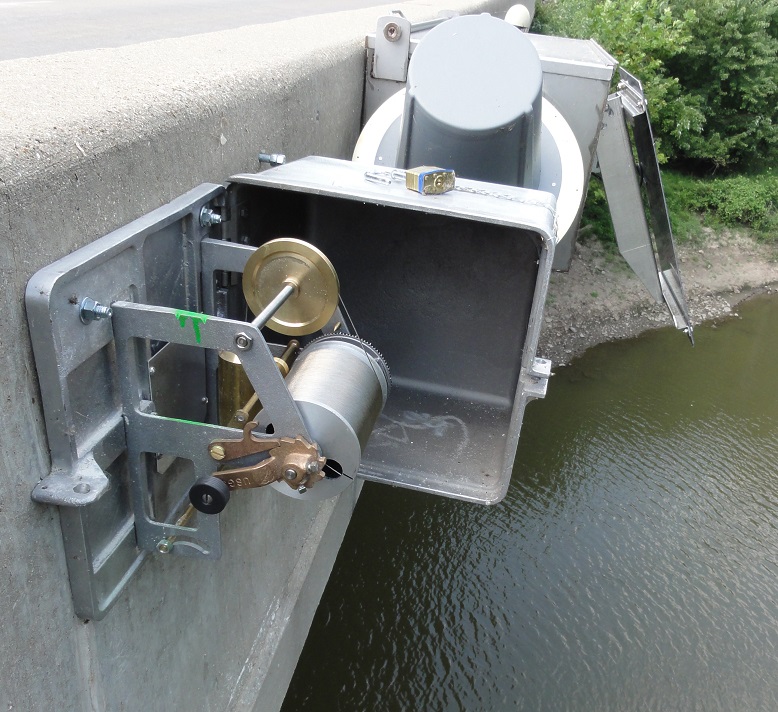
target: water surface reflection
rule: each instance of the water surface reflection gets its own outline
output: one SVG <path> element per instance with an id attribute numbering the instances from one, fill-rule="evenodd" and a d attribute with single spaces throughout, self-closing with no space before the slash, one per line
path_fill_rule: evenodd
<path id="1" fill-rule="evenodd" d="M 367 483 L 287 696 L 284 712 L 303 710 L 719 710 L 778 710 L 778 373 L 778 300 L 763 298 L 741 307 L 741 319 L 698 328 L 695 350 L 671 329 L 594 349 L 552 379 L 547 399 L 528 406 L 513 480 L 506 500 L 495 508 L 487 508 Z"/>

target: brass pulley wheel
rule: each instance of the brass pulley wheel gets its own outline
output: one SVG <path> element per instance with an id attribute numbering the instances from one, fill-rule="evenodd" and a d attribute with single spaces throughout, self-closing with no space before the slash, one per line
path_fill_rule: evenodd
<path id="1" fill-rule="evenodd" d="M 256 316 L 275 298 L 283 287 L 291 282 L 296 290 L 275 313 L 266 324 L 272 329 L 284 335 L 298 336 L 312 333 L 322 328 L 331 318 L 337 308 L 339 295 L 339 282 L 334 267 L 326 256 L 316 247 L 304 241 L 294 238 L 278 238 L 261 245 L 248 260 L 243 277 L 243 290 L 248 306 Z"/>

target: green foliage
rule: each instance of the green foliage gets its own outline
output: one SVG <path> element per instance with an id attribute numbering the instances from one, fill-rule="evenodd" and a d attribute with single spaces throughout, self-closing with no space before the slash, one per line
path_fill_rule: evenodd
<path id="1" fill-rule="evenodd" d="M 746 174 L 721 178 L 701 178 L 673 170 L 663 170 L 663 181 L 674 237 L 681 243 L 702 239 L 704 225 L 751 229 L 760 240 L 778 242 L 778 177 L 769 169 L 759 174 Z M 598 177 L 592 176 L 582 219 L 580 232 L 582 238 L 595 237 L 609 250 L 616 251 L 616 241 L 603 184 Z"/>
<path id="2" fill-rule="evenodd" d="M 636 74 L 643 83 L 645 92 L 651 103 L 651 115 L 657 142 L 657 151 L 661 162 L 674 156 L 672 136 L 700 130 L 703 120 L 696 98 L 685 97 L 677 78 L 668 74 L 664 66 L 692 39 L 688 26 L 694 15 L 675 17 L 667 0 L 558 0 L 541 5 L 537 20 L 537 29 L 547 34 L 555 34 L 585 39 L 594 38 L 628 70 Z"/>
<path id="3" fill-rule="evenodd" d="M 667 61 L 666 69 L 670 75 L 678 77 L 686 93 L 703 109 L 705 122 L 701 133 L 689 133 L 677 146 L 680 155 L 717 167 L 753 162 L 777 154 L 778 136 L 778 0 L 673 0 L 673 7 L 694 13 L 694 20 L 689 26 L 692 36 L 682 51 Z"/>
<path id="4" fill-rule="evenodd" d="M 603 185 L 599 177 L 592 175 L 589 186 L 579 231 L 582 238 L 594 237 L 603 243 L 608 249 L 617 250 L 616 239 Z"/>
<path id="5" fill-rule="evenodd" d="M 697 191 L 698 179 L 676 171 L 664 170 L 662 176 L 666 201 L 670 217 L 673 234 L 677 243 L 700 242 L 704 234 L 702 229 L 705 222 L 705 216 L 698 210 Z"/>
<path id="6" fill-rule="evenodd" d="M 660 160 L 691 161 L 703 169 L 772 162 L 778 154 L 778 0 L 554 0 L 542 4 L 536 17 L 537 31 L 582 38 L 593 37 L 643 82 L 649 104 Z"/>
<path id="7" fill-rule="evenodd" d="M 759 174 L 746 174 L 722 178 L 702 179 L 675 172 L 665 172 L 664 181 L 675 232 L 684 237 L 676 222 L 683 223 L 688 213 L 700 215 L 706 224 L 713 225 L 720 224 L 730 227 L 746 227 L 752 229 L 760 238 L 773 241 L 778 241 L 778 177 L 769 170 Z"/>

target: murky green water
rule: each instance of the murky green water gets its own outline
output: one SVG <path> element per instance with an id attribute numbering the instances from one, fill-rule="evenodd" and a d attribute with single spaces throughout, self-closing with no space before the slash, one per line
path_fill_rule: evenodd
<path id="1" fill-rule="evenodd" d="M 742 318 L 698 329 L 695 349 L 676 331 L 665 330 L 631 341 L 597 347 L 553 378 L 546 399 L 528 406 L 513 481 L 505 502 L 493 509 L 367 483 L 290 688 L 283 711 L 350 710 L 543 710 L 598 711 L 669 710 L 778 710 L 778 299 L 761 298 L 739 308 Z"/>

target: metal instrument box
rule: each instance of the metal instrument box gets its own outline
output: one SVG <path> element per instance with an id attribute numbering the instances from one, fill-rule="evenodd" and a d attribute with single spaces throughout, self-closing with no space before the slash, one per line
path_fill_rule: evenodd
<path id="1" fill-rule="evenodd" d="M 52 472 L 34 488 L 34 500 L 59 506 L 76 613 L 84 618 L 101 619 L 149 551 L 213 559 L 221 554 L 219 515 L 179 516 L 191 482 L 215 469 L 206 447 L 209 438 L 233 438 L 241 432 L 218 424 L 217 349 L 233 350 L 240 337 L 252 338 L 256 347 L 242 359 L 262 403 L 283 432 L 296 429 L 301 417 L 274 365 L 264 370 L 260 357 L 264 342 L 274 356 L 282 353 L 284 338 L 265 328 L 261 334 L 251 326 L 243 298 L 216 287 L 237 282 L 255 248 L 276 237 L 298 237 L 320 248 L 336 266 L 341 286 L 342 310 L 361 336 L 382 352 L 392 371 L 393 388 L 368 443 L 358 474 L 363 478 L 486 504 L 500 501 L 508 487 L 526 402 L 545 393 L 551 363 L 535 356 L 554 248 L 555 201 L 543 192 L 463 180 L 444 195 L 421 195 L 399 183 L 381 184 L 368 181 L 364 168 L 346 161 L 311 157 L 258 174 L 234 176 L 226 187 L 207 184 L 39 271 L 28 283 L 26 302 L 52 457 Z M 84 321 L 84 300 L 113 307 L 113 314 Z M 276 493 L 251 491 L 240 495 L 258 503 Z"/>

